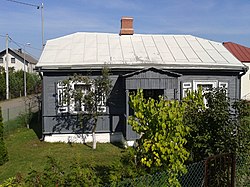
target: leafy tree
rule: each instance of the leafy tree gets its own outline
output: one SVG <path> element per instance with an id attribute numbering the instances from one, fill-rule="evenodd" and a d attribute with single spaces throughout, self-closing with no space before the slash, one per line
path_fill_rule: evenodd
<path id="1" fill-rule="evenodd" d="M 63 81 L 64 86 L 66 86 L 66 89 L 64 91 L 64 99 L 69 105 L 72 99 L 76 102 L 74 103 L 80 107 L 80 103 L 84 103 L 87 110 L 85 111 L 79 111 L 78 114 L 80 117 L 80 121 L 84 127 L 86 121 L 91 122 L 92 126 L 93 148 L 94 149 L 96 149 L 96 135 L 95 135 L 97 124 L 98 116 L 102 115 L 104 112 L 98 107 L 100 107 L 100 103 L 105 102 L 102 104 L 106 105 L 108 96 L 109 96 L 111 89 L 111 81 L 109 77 L 109 71 L 105 66 L 102 71 L 102 75 L 95 78 L 88 76 L 77 75 L 77 74 L 70 78 Z M 75 83 L 82 83 L 87 86 L 90 86 L 87 90 L 87 92 L 83 92 L 82 88 L 77 89 L 72 87 L 73 86 L 71 85 Z"/>
<path id="2" fill-rule="evenodd" d="M 3 124 L 2 120 L 3 121 L 1 109 L 0 107 L 0 165 L 2 165 L 6 162 L 8 161 L 8 155 L 7 150 L 5 146 L 3 135 L 4 128 Z"/>
<path id="3" fill-rule="evenodd" d="M 136 95 L 130 95 L 130 106 L 134 111 L 134 115 L 129 118 L 129 123 L 135 132 L 137 132 L 141 136 L 137 143 L 136 152 L 138 161 L 150 171 L 165 170 L 169 176 L 168 181 L 170 186 L 180 186 L 178 180 L 178 176 L 186 171 L 184 163 L 188 158 L 189 153 L 184 146 L 187 142 L 186 137 L 188 135 L 190 128 L 183 123 L 184 111 L 187 106 L 185 102 L 180 102 L 176 100 L 169 101 L 164 99 L 163 97 L 159 97 L 159 102 L 151 98 L 146 100 L 143 95 L 143 91 L 139 90 Z"/>
<path id="4" fill-rule="evenodd" d="M 247 151 L 250 147 L 250 131 L 249 122 L 245 119 L 249 114 L 249 106 L 246 102 L 240 101 L 231 102 L 227 96 L 225 88 L 215 88 L 202 95 L 200 92 L 189 93 L 187 97 L 184 100 L 190 104 L 186 111 L 185 118 L 185 124 L 191 128 L 190 136 L 189 136 L 187 145 L 186 145 L 188 149 L 191 153 L 191 161 L 199 161 L 209 156 L 218 154 L 223 153 L 242 153 Z M 201 103 L 194 106 L 200 106 L 197 108 L 193 107 L 194 101 L 194 97 L 198 97 L 200 101 L 203 96 L 206 98 L 207 102 L 206 108 L 202 107 Z"/>

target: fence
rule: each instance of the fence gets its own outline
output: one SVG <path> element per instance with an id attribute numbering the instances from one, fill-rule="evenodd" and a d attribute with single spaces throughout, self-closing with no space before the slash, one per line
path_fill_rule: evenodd
<path id="1" fill-rule="evenodd" d="M 168 176 L 166 172 L 162 172 L 152 175 L 147 175 L 133 179 L 126 179 L 120 182 L 113 185 L 113 186 L 122 187 L 145 187 L 143 186 L 152 187 L 163 187 L 168 186 Z M 205 173 L 205 168 L 206 161 L 199 161 L 201 162 L 194 163 L 187 166 L 187 173 L 180 177 L 179 180 L 181 184 L 182 187 L 204 187 L 205 185 L 206 180 Z M 237 157 L 236 160 L 236 172 L 235 181 L 233 185 L 231 186 L 242 187 L 250 187 L 250 156 L 246 155 L 248 156 L 242 157 Z M 231 185 L 232 184 L 224 183 L 225 184 L 219 183 L 220 187 L 223 186 L 227 187 Z M 108 184 L 110 185 L 104 185 L 107 187 L 112 185 Z M 226 176 L 229 177 L 228 175 L 226 172 Z M 212 186 L 214 187 L 213 183 Z M 217 187 L 216 184 L 215 187 Z"/>

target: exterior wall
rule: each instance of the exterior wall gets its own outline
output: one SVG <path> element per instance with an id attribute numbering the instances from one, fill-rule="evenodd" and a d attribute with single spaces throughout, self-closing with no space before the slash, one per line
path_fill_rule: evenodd
<path id="1" fill-rule="evenodd" d="M 12 54 L 13 53 L 9 53 L 8 58 L 8 66 L 10 67 L 14 67 L 15 70 L 24 70 L 24 68 L 23 59 L 17 56 Z M 34 66 L 33 64 L 29 64 L 28 62 L 28 65 L 26 60 L 26 64 L 25 66 L 26 72 L 30 72 L 30 73 L 34 72 Z M 6 54 L 2 55 L 4 56 L 0 56 L 0 58 L 2 58 L 4 59 L 2 64 L 1 62 L 0 65 L 0 66 L 4 66 L 2 67 L 6 68 L 6 63 L 5 58 L 6 60 Z M 11 63 L 11 58 L 15 58 L 15 63 Z"/>
<path id="2" fill-rule="evenodd" d="M 146 71 L 126 78 L 126 104 L 127 102 L 126 111 L 126 118 L 127 116 L 126 123 L 126 140 L 134 140 L 139 138 L 139 135 L 132 130 L 132 128 L 127 122 L 129 115 L 129 103 L 128 105 L 129 97 L 129 92 L 130 90 L 145 89 L 160 89 L 164 90 L 164 96 L 171 100 L 171 99 L 175 99 L 177 90 L 178 90 L 178 77 L 174 77 L 170 75 L 168 75 L 162 72 L 163 73 L 152 71 Z"/>
<path id="3" fill-rule="evenodd" d="M 56 84 L 61 81 L 66 79 L 69 77 L 62 74 L 48 74 L 44 73 L 43 80 L 43 134 L 60 133 L 74 133 L 91 132 L 91 126 L 84 125 L 84 126 L 79 123 L 79 116 L 75 115 L 63 114 L 57 114 L 57 108 L 56 103 L 57 97 Z M 122 100 L 122 96 L 125 95 L 122 91 L 122 86 L 120 80 L 117 81 L 118 77 L 119 76 L 115 75 L 111 77 L 113 86 L 110 99 L 109 100 L 109 105 L 107 109 L 107 113 L 99 117 L 97 123 L 97 127 L 96 132 L 122 132 L 124 125 L 125 120 L 124 117 L 124 111 L 123 107 L 125 102 Z"/>
<path id="4" fill-rule="evenodd" d="M 178 80 L 180 81 L 179 84 L 180 85 L 178 91 L 178 99 L 181 99 L 181 94 L 182 94 L 180 89 L 181 87 L 181 83 L 186 82 L 191 82 L 193 85 L 194 81 L 212 81 L 223 82 L 227 82 L 228 84 L 228 95 L 232 101 L 232 99 L 239 99 L 240 97 L 240 79 L 235 75 L 226 75 L 228 74 L 223 75 L 223 73 L 220 73 L 220 75 L 184 75 Z"/>
<path id="5" fill-rule="evenodd" d="M 241 99 L 243 99 L 250 100 L 250 70 L 249 70 L 248 70 L 245 75 L 242 76 L 241 81 Z M 245 65 L 250 69 L 250 63 L 244 63 L 244 65 Z"/>
<path id="6" fill-rule="evenodd" d="M 110 97 L 108 100 L 108 104 L 107 113 L 104 115 L 99 117 L 96 132 L 103 133 L 116 133 L 121 132 L 126 139 L 127 140 L 136 140 L 139 136 L 132 129 L 130 125 L 127 122 L 129 114 L 129 107 L 128 103 L 129 99 L 129 90 L 135 90 L 139 88 L 146 89 L 164 89 L 164 95 L 171 99 L 181 99 L 182 95 L 181 85 L 185 82 L 191 82 L 193 87 L 194 81 L 207 81 L 228 82 L 228 96 L 233 99 L 240 97 L 240 80 L 237 72 L 232 73 L 212 72 L 214 73 L 208 72 L 177 72 L 184 74 L 181 76 L 174 75 L 151 71 L 147 71 L 135 75 L 124 77 L 118 75 L 120 74 L 124 75 L 127 72 L 113 72 L 111 77 L 113 86 Z M 79 123 L 79 119 L 77 115 L 57 114 L 56 102 L 57 98 L 56 84 L 60 81 L 67 79 L 70 76 L 64 75 L 67 73 L 58 73 L 60 72 L 48 73 L 44 72 L 43 81 L 43 133 L 47 138 L 52 136 L 50 134 L 67 134 L 80 134 L 91 132 L 88 126 L 81 127 L 83 126 Z"/>

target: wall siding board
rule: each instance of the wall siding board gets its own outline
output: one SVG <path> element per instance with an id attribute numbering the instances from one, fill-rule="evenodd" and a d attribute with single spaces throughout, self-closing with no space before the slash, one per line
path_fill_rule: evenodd
<path id="1" fill-rule="evenodd" d="M 184 82 L 190 82 L 193 84 L 193 80 L 216 80 L 222 82 L 228 82 L 228 96 L 231 98 L 239 98 L 240 94 L 239 87 L 240 81 L 237 74 L 233 74 L 218 72 L 208 75 L 208 72 L 200 72 L 192 75 L 190 72 L 182 72 L 182 77 L 174 77 L 150 70 L 148 71 L 139 73 L 129 77 L 124 77 L 118 75 L 121 74 L 125 74 L 132 71 L 124 72 L 117 72 L 112 75 L 111 76 L 113 86 L 110 97 L 108 100 L 108 111 L 107 115 L 98 118 L 97 132 L 123 132 L 123 133 L 127 140 L 134 140 L 140 137 L 135 133 L 127 122 L 126 110 L 127 110 L 126 90 L 137 90 L 138 88 L 149 89 L 164 89 L 164 95 L 169 99 L 180 99 L 182 94 L 181 89 L 181 84 Z M 77 117 L 70 117 L 63 120 L 62 117 L 58 116 L 56 112 L 56 83 L 69 77 L 63 73 L 57 72 L 55 73 L 44 73 L 43 80 L 43 93 L 42 97 L 43 99 L 43 125 L 44 133 L 72 133 L 83 132 L 77 120 Z"/>
<path id="2" fill-rule="evenodd" d="M 43 116 L 44 132 L 49 133 L 61 132 L 66 133 L 71 133 L 75 132 L 80 129 L 80 127 L 79 123 L 75 122 L 71 122 L 68 118 L 63 117 L 65 118 L 60 117 L 61 114 L 57 115 L 57 108 L 56 104 L 57 96 L 56 84 L 60 81 L 67 79 L 70 76 L 60 76 L 56 75 L 56 76 L 52 75 L 48 76 L 45 74 L 43 78 L 43 86 L 44 84 L 43 91 L 44 89 L 43 96 L 44 101 L 43 110 Z M 121 90 L 124 89 L 119 87 L 119 85 L 115 85 L 116 81 L 117 83 L 118 76 L 111 76 L 111 78 L 113 86 L 112 90 L 113 98 L 112 103 L 109 104 L 111 109 L 111 112 L 114 115 L 119 115 L 124 114 L 124 103 L 121 98 L 122 94 L 123 95 Z M 109 116 L 105 116 L 100 118 L 99 118 L 97 122 L 97 132 L 110 132 L 111 127 L 110 126 L 110 121 Z M 115 124 L 114 129 L 119 129 L 117 128 L 122 128 L 117 126 L 122 124 L 121 123 L 120 121 L 119 123 Z M 58 129 L 57 126 L 62 126 L 62 129 Z M 112 109 L 115 108 L 115 113 Z M 115 92 L 113 89 L 114 87 L 116 90 Z M 72 117 L 72 121 L 77 121 L 73 119 Z M 113 103 L 116 106 L 112 106 Z"/>

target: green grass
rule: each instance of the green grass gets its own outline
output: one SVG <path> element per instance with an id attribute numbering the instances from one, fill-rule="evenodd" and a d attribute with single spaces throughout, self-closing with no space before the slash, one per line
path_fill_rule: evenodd
<path id="1" fill-rule="evenodd" d="M 5 142 L 8 150 L 9 160 L 7 163 L 0 167 L 0 183 L 7 178 L 15 176 L 17 173 L 26 174 L 33 169 L 38 170 L 42 170 L 46 164 L 48 156 L 55 158 L 66 167 L 69 166 L 72 161 L 76 160 L 80 161 L 84 164 L 89 164 L 101 166 L 109 166 L 120 159 L 120 157 L 122 154 L 122 149 L 114 145 L 110 144 L 97 144 L 97 149 L 93 150 L 90 145 L 78 144 L 54 143 L 48 143 L 39 141 L 35 133 L 32 129 L 18 128 L 6 137 Z"/>

